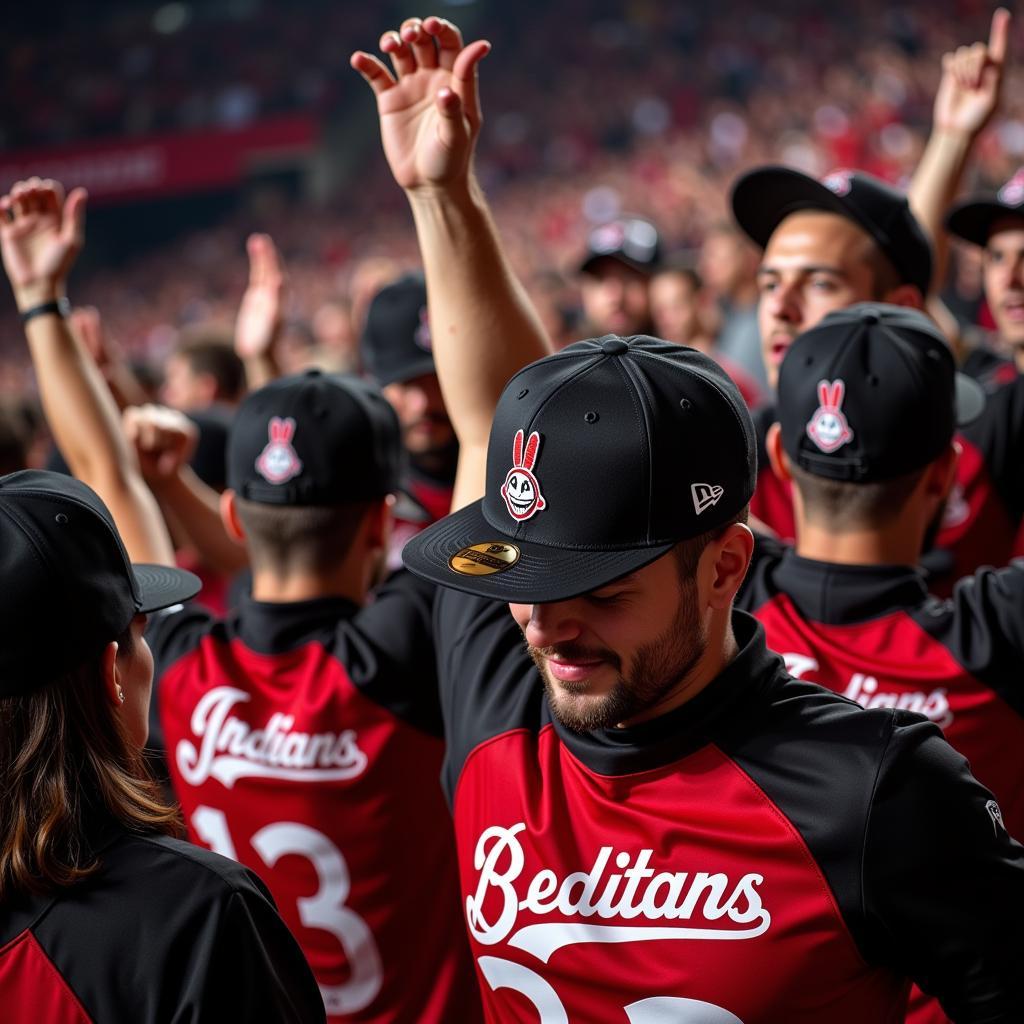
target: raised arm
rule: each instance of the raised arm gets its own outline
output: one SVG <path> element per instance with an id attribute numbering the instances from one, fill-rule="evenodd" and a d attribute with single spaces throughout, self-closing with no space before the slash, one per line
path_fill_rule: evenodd
<path id="1" fill-rule="evenodd" d="M 122 433 L 118 409 L 99 369 L 70 330 L 64 316 L 49 304 L 66 300 L 66 277 L 85 240 L 86 191 L 75 188 L 65 200 L 63 189 L 57 182 L 35 178 L 14 184 L 9 194 L 0 198 L 0 252 L 20 313 L 46 307 L 27 321 L 25 329 L 38 380 L 44 410 L 55 439 L 74 474 L 98 492 L 111 511 L 132 561 L 173 564 L 173 550 L 168 532 L 154 498 L 143 481 L 135 458 Z"/>
<path id="2" fill-rule="evenodd" d="M 268 234 L 253 234 L 248 238 L 247 247 L 250 269 L 249 282 L 238 311 L 234 338 L 235 352 L 244 363 L 248 388 L 253 391 L 282 375 L 275 354 L 275 345 L 281 333 L 285 278 L 277 248 Z"/>
<path id="3" fill-rule="evenodd" d="M 988 44 L 979 42 L 946 54 L 942 59 L 942 74 L 935 101 L 932 132 L 910 186 L 908 196 L 912 209 L 931 239 L 934 247 L 933 289 L 942 287 L 948 255 L 948 238 L 943 222 L 946 213 L 959 190 L 966 165 L 975 142 L 998 108 L 1004 75 L 1011 18 L 1009 11 L 1000 7 L 993 13 Z"/>
<path id="4" fill-rule="evenodd" d="M 171 522 L 180 540 L 192 547 L 206 565 L 224 575 L 232 575 L 249 565 L 246 549 L 227 534 L 220 515 L 220 495 L 196 476 L 189 465 L 198 439 L 198 431 L 194 423 L 179 411 L 154 405 L 125 409 L 123 423 L 125 436 L 135 448 L 143 476 Z"/>
<path id="5" fill-rule="evenodd" d="M 376 94 L 384 151 L 397 183 L 406 191 L 413 213 L 425 271 L 434 356 L 447 408 L 461 445 L 453 508 L 460 507 L 483 495 L 487 444 L 494 408 L 503 387 L 519 368 L 549 352 L 549 343 L 537 315 L 508 262 L 473 169 L 473 154 L 482 121 L 476 69 L 491 47 L 485 40 L 464 45 L 458 28 L 442 18 L 408 19 L 399 30 L 384 33 L 379 48 L 391 57 L 393 75 L 377 57 L 357 51 L 351 61 Z"/>

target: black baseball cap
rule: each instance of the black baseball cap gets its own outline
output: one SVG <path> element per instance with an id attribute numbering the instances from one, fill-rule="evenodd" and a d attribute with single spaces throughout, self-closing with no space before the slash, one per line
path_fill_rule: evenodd
<path id="1" fill-rule="evenodd" d="M 932 272 L 932 250 L 926 235 L 911 210 L 905 193 L 863 171 L 835 170 L 819 181 L 794 169 L 780 166 L 766 166 L 751 170 L 740 177 L 733 187 L 731 201 L 734 217 L 742 229 L 755 243 L 764 248 L 777 227 L 787 216 L 802 210 L 819 210 L 835 213 L 855 222 L 870 235 L 893 264 L 904 282 L 915 285 L 924 296 L 929 292 Z"/>
<path id="2" fill-rule="evenodd" d="M 426 286 L 421 274 L 409 274 L 382 288 L 374 297 L 369 307 L 362 342 L 363 364 L 369 374 L 380 386 L 407 381 L 423 375 L 436 372 L 432 350 L 432 341 L 428 316 Z"/>
<path id="3" fill-rule="evenodd" d="M 228 442 L 228 484 L 241 498 L 259 503 L 294 506 L 334 505 L 383 497 L 399 488 L 402 456 L 399 425 L 393 410 L 376 386 L 352 375 L 330 375 L 311 369 L 302 374 L 281 378 L 248 395 L 239 407 L 231 427 Z"/>
<path id="4" fill-rule="evenodd" d="M 749 411 L 734 383 L 715 361 L 693 349 L 644 336 L 624 338 L 611 335 L 576 343 L 523 369 L 508 383 L 498 403 L 489 440 L 485 498 L 434 523 L 407 543 L 402 558 L 414 573 L 455 589 L 499 600 L 532 603 L 562 600 L 598 588 L 657 559 L 679 542 L 727 524 L 748 504 L 754 489 L 756 470 L 755 435 Z"/>
<path id="5" fill-rule="evenodd" d="M 650 221 L 637 217 L 623 217 L 598 225 L 588 235 L 587 251 L 580 265 L 580 273 L 591 273 L 600 260 L 611 258 L 641 273 L 650 274 L 658 267 L 661 257 L 660 237 L 657 229 Z"/>
<path id="6" fill-rule="evenodd" d="M 827 315 L 817 326 L 795 338 L 781 365 L 778 387 L 778 414 L 785 451 L 796 464 L 813 475 L 844 481 L 869 482 L 890 480 L 920 469 L 939 456 L 948 445 L 956 428 L 974 420 L 984 408 L 984 393 L 978 383 L 957 372 L 951 352 L 941 332 L 927 316 L 914 309 L 885 304 L 862 303 Z"/>
<path id="7" fill-rule="evenodd" d="M 189 600 L 201 590 L 200 580 L 190 572 L 160 565 L 131 564 L 108 509 L 94 491 L 77 479 L 48 471 L 26 470 L 0 477 L 0 619 L 3 623 L 0 644 L 0 696 L 16 696 L 35 690 L 99 653 L 106 644 L 123 634 L 136 614 L 153 612 Z"/>
<path id="8" fill-rule="evenodd" d="M 994 196 L 979 196 L 956 204 L 947 215 L 945 222 L 950 233 L 960 238 L 983 247 L 987 245 L 992 225 L 1004 217 L 1018 217 L 1024 220 L 1024 167 L 1022 167 L 999 190 Z"/>

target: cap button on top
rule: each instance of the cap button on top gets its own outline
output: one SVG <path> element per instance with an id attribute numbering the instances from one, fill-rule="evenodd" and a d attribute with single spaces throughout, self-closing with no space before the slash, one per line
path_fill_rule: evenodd
<path id="1" fill-rule="evenodd" d="M 880 318 L 877 312 L 872 310 L 873 311 L 867 311 L 861 314 L 861 321 L 863 324 L 870 325 L 877 324 Z"/>
<path id="2" fill-rule="evenodd" d="M 620 355 L 628 351 L 629 347 L 626 341 L 620 338 L 607 338 L 601 341 L 601 347 L 604 354 L 609 355 Z"/>

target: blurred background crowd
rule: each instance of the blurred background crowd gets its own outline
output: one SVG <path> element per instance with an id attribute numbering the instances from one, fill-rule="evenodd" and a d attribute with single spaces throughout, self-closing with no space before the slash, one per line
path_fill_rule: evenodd
<path id="1" fill-rule="evenodd" d="M 278 356 L 287 371 L 316 360 L 335 367 L 353 366 L 367 305 L 376 290 L 416 260 L 411 218 L 381 156 L 372 101 L 347 59 L 354 48 L 375 49 L 379 27 L 420 11 L 395 0 L 368 5 L 320 0 L 214 0 L 201 4 L 98 1 L 88 4 L 20 5 L 8 14 L 0 95 L 0 188 L 30 171 L 90 187 L 90 250 L 72 281 L 72 301 L 101 309 L 104 330 L 156 388 L 183 333 L 230 331 L 248 272 L 244 238 L 254 229 L 272 235 L 288 267 L 287 325 Z M 488 121 L 477 164 L 511 255 L 554 336 L 571 341 L 579 317 L 576 272 L 590 226 L 626 211 L 653 219 L 669 255 L 701 269 L 709 319 L 718 301 L 749 301 L 755 258 L 738 238 L 722 231 L 731 181 L 748 165 L 779 161 L 817 174 L 850 165 L 905 185 L 927 137 L 943 51 L 987 36 L 990 5 L 979 0 L 855 0 L 828 6 L 817 0 L 720 0 L 713 4 L 599 0 L 451 1 L 438 11 L 456 16 L 467 36 L 492 40 L 483 89 Z M 971 188 L 1005 181 L 1024 159 L 1024 72 L 1019 61 L 1010 70 L 1001 112 L 978 147 Z M 0 396 L 30 396 L 34 387 L 12 302 L 0 314 Z M 985 318 L 975 257 L 960 251 L 950 265 L 949 305 L 967 320 Z"/>

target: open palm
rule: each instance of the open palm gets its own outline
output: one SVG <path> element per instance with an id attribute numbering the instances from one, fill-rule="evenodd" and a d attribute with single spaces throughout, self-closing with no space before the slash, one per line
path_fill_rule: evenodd
<path id="1" fill-rule="evenodd" d="M 4 266 L 15 293 L 26 289 L 51 287 L 64 281 L 84 241 L 84 221 L 86 194 L 83 189 L 74 189 L 65 202 L 62 187 L 57 182 L 31 179 L 14 185 L 9 195 L 0 199 L 0 244 Z"/>
<path id="2" fill-rule="evenodd" d="M 481 40 L 464 47 L 458 28 L 443 19 L 432 17 L 423 20 L 409 19 L 398 32 L 387 32 L 381 39 L 381 49 L 392 57 L 394 75 L 375 57 L 360 51 L 352 56 L 352 65 L 372 87 L 377 98 L 383 147 L 394 177 L 401 188 L 412 189 L 447 183 L 466 176 L 481 121 L 476 84 L 476 66 L 489 50 L 489 44 Z"/>

